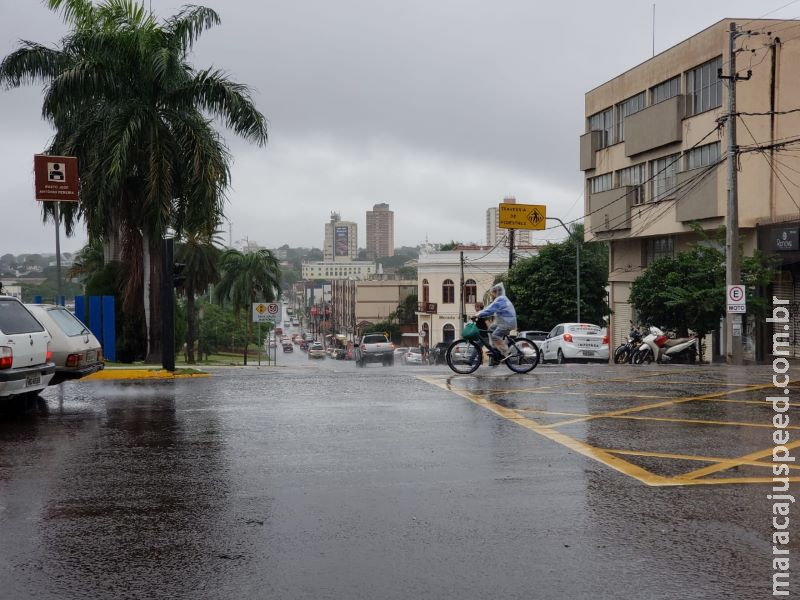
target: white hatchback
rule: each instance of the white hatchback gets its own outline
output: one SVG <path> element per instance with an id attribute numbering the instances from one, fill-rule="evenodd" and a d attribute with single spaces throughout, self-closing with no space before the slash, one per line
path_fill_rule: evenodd
<path id="1" fill-rule="evenodd" d="M 7 400 L 12 397 L 33 398 L 46 387 L 54 375 L 55 366 L 51 360 L 51 336 L 45 328 L 18 299 L 8 296 L 0 296 L 0 401 Z"/>
<path id="2" fill-rule="evenodd" d="M 585 323 L 561 323 L 552 329 L 544 341 L 539 342 L 543 361 L 553 360 L 559 363 L 563 363 L 569 360 L 579 360 L 608 361 L 609 354 L 608 337 L 599 326 Z"/>
<path id="3" fill-rule="evenodd" d="M 77 379 L 98 371 L 104 368 L 103 355 L 101 344 L 84 323 L 63 306 L 47 304 L 26 304 L 27 309 L 46 327 L 52 338 L 51 347 L 53 361 L 56 367 L 56 372 L 50 384 L 54 385 L 69 379 Z"/>

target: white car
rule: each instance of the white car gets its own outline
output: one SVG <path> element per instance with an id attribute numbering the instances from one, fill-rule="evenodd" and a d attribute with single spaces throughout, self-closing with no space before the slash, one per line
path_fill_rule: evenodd
<path id="1" fill-rule="evenodd" d="M 104 368 L 102 347 L 99 341 L 79 319 L 63 306 L 47 304 L 26 304 L 26 308 L 45 326 L 52 338 L 51 345 L 53 361 L 57 370 L 49 385 L 54 385 L 68 379 L 77 379 L 98 371 Z"/>
<path id="2" fill-rule="evenodd" d="M 543 361 L 553 360 L 560 364 L 570 360 L 579 360 L 583 361 L 590 360 L 607 362 L 609 356 L 608 337 L 599 326 L 585 323 L 561 323 L 551 330 L 544 341 L 539 342 Z"/>
<path id="3" fill-rule="evenodd" d="M 0 296 L 0 403 L 16 396 L 24 400 L 35 398 L 48 384 L 55 374 L 55 366 L 51 359 L 51 336 L 47 330 L 18 299 L 8 296 Z"/>
<path id="4" fill-rule="evenodd" d="M 422 355 L 422 351 L 417 347 L 407 348 L 407 353 L 404 355 L 403 360 L 404 364 L 409 365 L 423 365 Z"/>

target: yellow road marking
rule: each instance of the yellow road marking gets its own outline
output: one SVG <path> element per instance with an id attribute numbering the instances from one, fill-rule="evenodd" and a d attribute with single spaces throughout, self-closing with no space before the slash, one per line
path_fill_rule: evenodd
<path id="1" fill-rule="evenodd" d="M 761 450 L 736 458 L 725 460 L 713 465 L 689 472 L 681 476 L 681 479 L 692 480 L 717 472 L 725 470 L 752 460 L 772 455 L 773 451 L 773 446 L 766 449 Z M 787 444 L 784 446 L 789 450 L 800 446 L 800 439 Z"/>
<path id="2" fill-rule="evenodd" d="M 730 459 L 719 457 L 700 456 L 658 452 L 620 449 L 611 449 L 605 448 L 604 451 L 614 454 L 670 459 L 714 463 L 719 463 Z M 740 464 L 744 465 L 771 468 L 773 463 L 764 462 L 756 460 L 743 460 Z M 787 465 L 789 469 L 793 469 L 800 470 L 800 466 L 791 465 Z"/>

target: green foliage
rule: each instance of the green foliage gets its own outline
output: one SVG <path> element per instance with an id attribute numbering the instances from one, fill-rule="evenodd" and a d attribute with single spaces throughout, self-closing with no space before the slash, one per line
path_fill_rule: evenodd
<path id="1" fill-rule="evenodd" d="M 575 226 L 569 239 L 559 243 L 549 244 L 540 249 L 538 255 L 518 261 L 509 272 L 504 281 L 508 297 L 516 308 L 519 329 L 548 329 L 561 322 L 571 322 L 576 320 L 576 240 L 582 240 L 583 226 Z M 608 314 L 606 287 L 608 283 L 608 255 L 607 244 L 598 242 L 588 243 L 581 242 L 581 321 L 602 325 L 604 316 Z"/>
<path id="2" fill-rule="evenodd" d="M 202 316 L 199 320 L 199 326 L 198 347 L 202 354 L 209 354 L 223 351 L 232 352 L 242 348 L 246 339 L 249 345 L 258 342 L 257 330 L 249 333 L 247 323 L 242 319 L 237 320 L 231 308 L 208 303 L 201 303 L 198 311 Z"/>
<path id="3" fill-rule="evenodd" d="M 395 314 L 399 324 L 404 325 L 416 324 L 417 320 L 416 312 L 418 308 L 418 298 L 417 294 L 411 294 L 404 299 L 397 308 Z"/>

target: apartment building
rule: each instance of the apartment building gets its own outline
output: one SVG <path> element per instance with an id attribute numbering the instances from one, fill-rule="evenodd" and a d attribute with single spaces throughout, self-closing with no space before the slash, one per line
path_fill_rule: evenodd
<path id="1" fill-rule="evenodd" d="M 585 177 L 585 241 L 605 240 L 610 244 L 610 277 L 611 333 L 613 346 L 624 340 L 630 319 L 635 317 L 628 301 L 631 284 L 654 259 L 685 249 L 700 238 L 691 228 L 697 223 L 707 232 L 725 224 L 727 193 L 726 160 L 730 128 L 727 122 L 729 83 L 718 75 L 731 75 L 728 54 L 731 23 L 736 25 L 737 73 L 750 79 L 736 81 L 737 121 L 738 215 L 742 247 L 747 256 L 757 248 L 781 258 L 781 270 L 771 291 L 791 301 L 796 308 L 800 302 L 800 249 L 797 242 L 800 225 L 800 159 L 796 152 L 800 139 L 800 100 L 800 83 L 795 66 L 800 58 L 800 32 L 795 21 L 725 19 L 588 92 L 585 97 L 586 132 L 580 139 L 580 167 Z M 773 334 L 749 315 L 744 328 L 745 358 L 758 359 Z M 791 343 L 795 354 L 800 355 L 797 310 L 793 310 Z"/>
<path id="2" fill-rule="evenodd" d="M 325 263 L 355 261 L 358 257 L 358 253 L 357 224 L 354 222 L 342 221 L 339 213 L 333 212 L 330 217 L 330 221 L 325 224 L 323 252 L 323 258 Z"/>
<path id="3" fill-rule="evenodd" d="M 374 204 L 372 211 L 366 211 L 366 231 L 367 243 L 366 248 L 369 258 L 376 259 L 374 258 L 390 257 L 394 255 L 394 214 L 386 203 Z"/>

